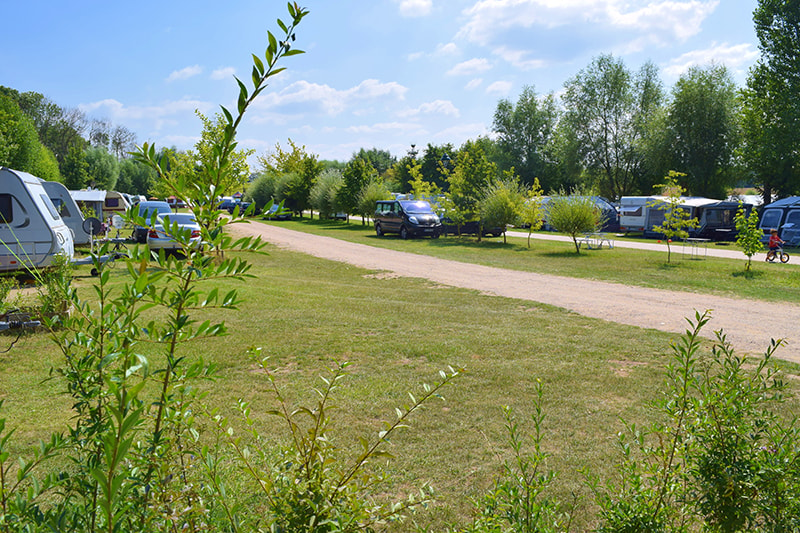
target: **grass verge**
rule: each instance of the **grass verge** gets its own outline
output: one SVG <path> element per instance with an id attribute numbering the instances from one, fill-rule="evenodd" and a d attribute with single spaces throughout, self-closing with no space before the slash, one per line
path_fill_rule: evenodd
<path id="1" fill-rule="evenodd" d="M 209 391 L 207 402 L 232 412 L 238 398 L 251 401 L 263 434 L 278 442 L 286 437 L 278 420 L 264 413 L 275 404 L 264 375 L 244 354 L 249 347 L 260 346 L 269 357 L 288 399 L 295 405 L 311 405 L 316 396 L 312 390 L 333 360 L 352 362 L 351 373 L 337 395 L 333 437 L 343 454 L 359 450 L 358 436 L 374 437 L 382 427 L 378 421 L 394 417 L 393 408 L 407 402 L 407 391 L 418 392 L 420 383 L 433 380 L 437 371 L 450 364 L 468 371 L 445 391 L 446 402 L 433 403 L 412 419 L 412 427 L 394 439 L 391 451 L 397 458 L 381 465 L 393 478 L 386 491 L 397 495 L 429 481 L 437 491 L 438 504 L 415 519 L 424 530 L 442 531 L 447 524 L 467 521 L 473 498 L 490 485 L 507 453 L 501 406 L 511 405 L 520 420 L 529 420 L 536 380 L 542 380 L 545 395 L 544 448 L 551 456 L 548 467 L 560 472 L 554 489 L 565 502 L 575 494 L 583 497 L 575 524 L 579 530 L 590 528 L 593 514 L 579 470 L 587 466 L 608 477 L 617 458 L 615 434 L 623 428 L 619 417 L 643 426 L 654 416 L 648 403 L 659 396 L 673 335 L 586 318 L 552 307 L 435 285 L 424 280 L 389 277 L 349 266 L 270 247 L 269 255 L 247 254 L 255 277 L 245 283 L 224 282 L 219 289 L 239 288 L 245 300 L 239 309 L 225 314 L 229 336 L 186 344 L 182 351 L 189 357 L 214 361 L 222 367 L 217 381 L 199 385 Z M 24 337 L 12 351 L 0 357 L 0 397 L 5 400 L 4 413 L 27 445 L 68 424 L 68 406 L 57 381 L 46 380 L 50 366 L 58 364 L 57 353 L 42 333 Z M 76 281 L 86 297 L 91 297 L 93 279 L 81 270 Z M 423 246 L 433 241 L 408 241 L 411 246 Z M 121 279 L 126 270 L 118 268 L 112 274 Z M 481 253 L 484 245 L 468 245 Z"/>

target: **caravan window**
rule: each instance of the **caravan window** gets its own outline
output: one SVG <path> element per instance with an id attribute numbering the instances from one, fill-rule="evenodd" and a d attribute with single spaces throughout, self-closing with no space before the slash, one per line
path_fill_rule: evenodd
<path id="1" fill-rule="evenodd" d="M 760 227 L 763 229 L 769 229 L 773 228 L 777 229 L 779 227 L 782 216 L 782 210 L 778 209 L 769 209 L 764 211 L 761 222 Z"/>
<path id="2" fill-rule="evenodd" d="M 105 202 L 105 206 L 108 208 L 116 208 L 120 206 L 120 202 L 119 204 L 120 199 L 115 197 L 110 197 L 112 198 L 106 198 Z"/>
<path id="3" fill-rule="evenodd" d="M 0 194 L 0 223 L 5 223 L 7 224 L 13 222 L 12 197 L 10 194 Z"/>
<path id="4" fill-rule="evenodd" d="M 47 208 L 54 220 L 59 220 L 60 218 L 59 214 L 49 197 L 45 194 L 41 194 L 41 198 L 44 204 Z"/>

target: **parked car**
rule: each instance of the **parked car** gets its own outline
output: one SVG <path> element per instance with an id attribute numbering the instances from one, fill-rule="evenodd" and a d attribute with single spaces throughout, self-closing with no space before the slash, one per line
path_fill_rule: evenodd
<path id="1" fill-rule="evenodd" d="M 144 218 L 149 222 L 153 214 L 159 215 L 164 214 L 168 214 L 172 212 L 170 205 L 164 201 L 143 201 L 138 204 L 138 215 Z M 138 243 L 143 244 L 147 242 L 148 231 L 148 227 L 142 226 L 135 226 L 134 228 L 132 238 Z"/>
<path id="2" fill-rule="evenodd" d="M 374 224 L 376 233 L 379 237 L 386 233 L 398 233 L 404 239 L 418 235 L 438 238 L 442 232 L 442 224 L 438 216 L 427 201 L 415 200 L 388 200 L 377 202 L 374 218 Z"/>
<path id="3" fill-rule="evenodd" d="M 158 215 L 157 220 L 152 229 L 149 229 L 147 236 L 147 243 L 151 250 L 178 250 L 183 247 L 175 238 L 172 232 L 176 223 L 179 231 L 190 231 L 190 244 L 199 246 L 201 241 L 201 229 L 195 218 L 194 214 L 190 213 L 170 213 L 168 214 Z"/>
<path id="4" fill-rule="evenodd" d="M 263 218 L 266 220 L 291 220 L 293 214 L 289 210 L 284 208 L 280 213 L 279 210 L 282 205 L 273 203 L 266 211 Z"/>
<path id="5" fill-rule="evenodd" d="M 239 200 L 232 197 L 222 197 L 219 202 L 217 206 L 218 210 L 227 210 L 229 211 L 236 206 L 239 202 Z"/>

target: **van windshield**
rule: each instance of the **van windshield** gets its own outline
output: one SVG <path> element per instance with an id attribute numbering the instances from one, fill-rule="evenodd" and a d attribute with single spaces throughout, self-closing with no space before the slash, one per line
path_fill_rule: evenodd
<path id="1" fill-rule="evenodd" d="M 421 214 L 433 214 L 432 208 L 428 202 L 422 201 L 408 201 L 406 202 L 402 202 L 403 209 L 408 213 Z"/>

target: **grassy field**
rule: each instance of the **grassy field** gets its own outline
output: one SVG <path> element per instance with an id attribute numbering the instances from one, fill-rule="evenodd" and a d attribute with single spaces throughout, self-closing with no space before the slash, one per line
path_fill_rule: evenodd
<path id="1" fill-rule="evenodd" d="M 605 477 L 613 475 L 616 433 L 624 428 L 620 418 L 642 425 L 654 417 L 649 403 L 660 396 L 674 335 L 586 318 L 552 307 L 439 286 L 423 280 L 395 278 L 270 247 L 267 254 L 247 254 L 255 277 L 245 282 L 226 282 L 222 288 L 239 288 L 245 300 L 239 310 L 223 314 L 229 330 L 227 337 L 183 345 L 183 353 L 191 359 L 202 357 L 221 365 L 218 380 L 200 385 L 209 391 L 208 402 L 231 412 L 239 397 L 251 401 L 264 435 L 281 442 L 283 434 L 275 419 L 263 413 L 276 405 L 263 374 L 244 352 L 257 345 L 268 355 L 286 395 L 294 404 L 311 406 L 316 397 L 312 391 L 333 361 L 351 361 L 351 374 L 338 392 L 333 437 L 345 456 L 359 448 L 358 436 L 375 437 L 383 420 L 393 419 L 393 408 L 407 402 L 407 392 L 419 392 L 421 383 L 437 380 L 437 371 L 450 365 L 466 370 L 444 393 L 445 401 L 432 403 L 412 419 L 412 427 L 393 440 L 394 459 L 384 465 L 392 480 L 378 492 L 402 494 L 428 481 L 437 491 L 438 503 L 414 520 L 433 531 L 467 520 L 473 499 L 488 487 L 508 454 L 501 406 L 511 405 L 522 422 L 530 419 L 535 381 L 542 380 L 545 397 L 544 447 L 551 455 L 548 467 L 558 471 L 555 493 L 566 501 L 573 493 L 580 496 L 577 531 L 591 523 L 590 503 L 580 470 L 587 467 Z M 665 268 L 662 256 L 646 254 L 640 263 L 635 252 L 619 249 L 575 256 L 568 244 L 535 242 L 531 251 L 520 241 L 504 246 L 496 239 L 481 244 L 453 239 L 400 241 L 393 238 L 379 239 L 361 226 L 305 222 L 288 225 L 343 238 L 489 264 L 511 263 L 511 267 L 607 279 L 636 279 L 639 283 L 668 286 L 688 277 L 687 270 L 717 265 L 718 261 L 684 261 Z M 43 333 L 24 337 L 0 359 L 0 397 L 9 426 L 18 428 L 16 450 L 68 424 L 69 406 L 60 380 L 47 380 L 50 367 L 58 364 L 57 350 Z M 719 262 L 719 276 L 732 278 L 730 291 L 788 269 L 759 267 L 765 274 L 748 278 L 735 276 L 743 262 Z M 74 282 L 89 299 L 93 279 L 82 269 Z M 125 269 L 115 268 L 113 276 L 123 279 Z M 3 350 L 14 338 L 2 336 Z M 787 371 L 797 373 L 797 367 L 786 364 Z M 699 283 L 688 290 L 705 290 Z"/>
<path id="2" fill-rule="evenodd" d="M 613 249 L 583 250 L 577 255 L 573 243 L 532 239 L 530 249 L 525 238 L 509 237 L 506 245 L 501 238 L 488 238 L 479 242 L 473 237 L 449 237 L 437 239 L 412 239 L 404 241 L 393 235 L 378 238 L 370 225 L 363 225 L 359 222 L 349 223 L 305 218 L 288 221 L 259 222 L 374 246 L 430 255 L 447 259 L 513 269 L 573 277 L 596 279 L 646 287 L 706 293 L 739 298 L 792 302 L 800 301 L 800 272 L 796 265 L 766 264 L 763 254 L 755 255 L 750 273 L 745 271 L 746 256 L 739 260 L 710 257 L 699 260 L 682 257 L 679 245 L 673 245 L 671 262 L 667 263 L 665 244 L 663 252 L 628 249 L 619 246 Z M 735 249 L 735 245 L 727 245 L 724 249 Z"/>

